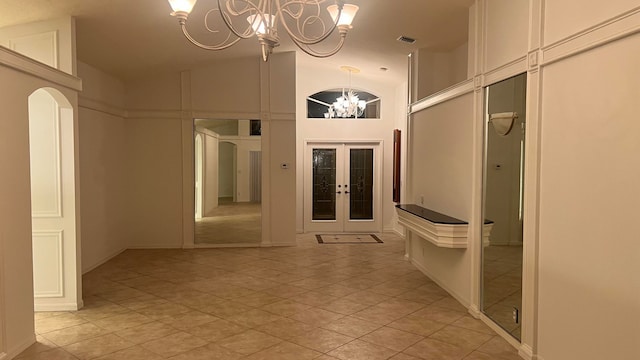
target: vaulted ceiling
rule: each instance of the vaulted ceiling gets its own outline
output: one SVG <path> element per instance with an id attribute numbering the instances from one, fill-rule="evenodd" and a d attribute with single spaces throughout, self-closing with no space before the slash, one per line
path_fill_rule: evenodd
<path id="1" fill-rule="evenodd" d="M 200 49 L 192 45 L 183 37 L 176 19 L 170 16 L 171 8 L 166 0 L 0 0 L 0 27 L 70 15 L 76 17 L 77 31 L 77 53 L 80 60 L 121 78 L 125 79 L 149 73 L 170 70 L 179 70 L 218 59 L 260 55 L 256 38 L 244 40 L 227 50 L 214 52 Z M 390 68 L 386 76 L 404 76 L 407 54 L 417 48 L 430 48 L 436 50 L 450 50 L 464 43 L 467 39 L 468 8 L 474 0 L 348 0 L 360 7 L 344 47 L 338 55 L 324 60 L 336 66 L 347 64 L 361 68 L 364 72 L 381 74 L 380 67 Z M 282 44 L 275 52 L 295 50 L 295 46 L 289 41 L 285 33 L 281 31 Z M 214 6 L 216 0 L 199 0 L 193 15 Z M 410 45 L 395 40 L 402 35 L 417 39 L 416 44 Z M 190 19 L 189 26 L 194 28 L 198 25 L 194 19 Z"/>

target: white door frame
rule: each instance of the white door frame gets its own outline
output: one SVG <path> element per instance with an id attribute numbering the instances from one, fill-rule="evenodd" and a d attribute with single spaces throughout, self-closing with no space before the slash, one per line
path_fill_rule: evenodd
<path id="1" fill-rule="evenodd" d="M 304 140 L 303 175 L 303 220 L 304 232 L 371 232 L 378 233 L 382 232 L 382 192 L 383 140 Z M 312 173 L 313 165 L 311 159 L 313 148 L 327 148 L 342 147 L 344 151 L 344 157 L 348 156 L 347 150 L 359 146 L 365 146 L 372 147 L 374 152 L 373 220 L 362 220 L 348 221 L 347 205 L 336 208 L 336 221 L 312 221 Z M 338 176 L 348 176 L 347 171 L 344 166 L 347 162 L 343 160 L 341 164 L 336 164 Z M 347 199 L 343 199 L 343 204 L 348 204 Z"/>
<path id="2" fill-rule="evenodd" d="M 203 164 L 204 152 L 204 143 L 203 134 L 194 130 L 194 143 L 195 147 L 194 151 L 195 155 L 194 157 L 195 161 L 195 219 L 201 219 L 203 214 L 203 204 L 204 200 L 203 193 L 204 193 L 203 188 L 204 184 L 203 183 L 204 176 L 203 175 L 204 168 Z"/>

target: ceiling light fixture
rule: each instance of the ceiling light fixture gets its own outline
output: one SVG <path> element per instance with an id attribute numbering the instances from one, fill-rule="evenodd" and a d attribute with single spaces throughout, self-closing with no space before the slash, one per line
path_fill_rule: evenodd
<path id="1" fill-rule="evenodd" d="M 332 0 L 215 0 L 218 5 L 205 12 L 204 27 L 211 33 L 221 32 L 209 24 L 209 16 L 216 13 L 226 26 L 230 32 L 216 44 L 208 45 L 195 40 L 186 28 L 186 21 L 198 0 L 168 0 L 173 10 L 172 16 L 177 18 L 185 36 L 190 42 L 201 48 L 208 50 L 224 50 L 234 45 L 240 40 L 256 36 L 262 48 L 262 60 L 267 61 L 274 48 L 279 46 L 278 26 L 282 26 L 294 43 L 303 51 L 311 56 L 323 58 L 334 55 L 342 48 L 348 31 L 352 28 L 351 24 L 359 8 L 357 5 L 345 4 L 343 0 L 335 0 L 326 9 L 333 21 L 328 24 L 328 18 L 322 14 L 321 5 Z M 339 39 L 335 48 L 325 52 L 310 48 L 325 40 L 337 29 L 339 34 Z"/>
<path id="2" fill-rule="evenodd" d="M 358 95 L 353 90 L 351 87 L 351 73 L 360 73 L 360 70 L 354 67 L 348 66 L 341 66 L 341 70 L 349 72 L 349 87 L 345 94 L 345 88 L 342 89 L 342 95 L 336 99 L 336 101 L 328 107 L 328 111 L 324 114 L 325 118 L 352 118 L 350 117 L 358 118 L 362 116 L 366 107 L 367 102 L 364 100 L 360 100 Z"/>

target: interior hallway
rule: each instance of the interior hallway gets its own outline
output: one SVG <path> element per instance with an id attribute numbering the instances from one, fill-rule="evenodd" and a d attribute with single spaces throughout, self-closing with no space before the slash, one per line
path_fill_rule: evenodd
<path id="1" fill-rule="evenodd" d="M 232 198 L 223 197 L 219 199 L 219 205 L 205 217 L 195 220 L 195 243 L 209 246 L 214 245 L 233 245 L 237 246 L 242 244 L 253 245 L 261 243 L 261 203 L 257 202 L 233 202 Z"/>
<path id="2" fill-rule="evenodd" d="M 481 322 L 470 317 L 464 308 L 433 282 L 404 260 L 404 241 L 391 233 L 379 236 L 385 243 L 347 245 L 339 244 L 318 244 L 313 233 L 297 236 L 298 247 L 201 249 L 189 250 L 129 250 L 83 277 L 85 308 L 78 312 L 36 313 L 37 343 L 20 355 L 19 359 L 65 360 L 70 359 L 134 360 L 155 359 L 276 359 L 280 360 L 329 359 L 397 360 L 430 359 L 502 360 L 519 359 L 514 349 Z"/>

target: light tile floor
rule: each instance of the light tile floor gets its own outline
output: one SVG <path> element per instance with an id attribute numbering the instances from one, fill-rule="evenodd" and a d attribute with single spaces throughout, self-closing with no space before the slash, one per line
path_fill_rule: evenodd
<path id="1" fill-rule="evenodd" d="M 481 322 L 470 317 L 462 306 L 439 287 L 403 259 L 404 242 L 393 234 L 382 234 L 383 244 L 318 244 L 313 235 L 299 235 L 297 247 L 176 250 L 133 250 L 127 251 L 83 277 L 85 308 L 77 312 L 36 313 L 37 343 L 18 357 L 23 360 L 41 359 L 52 360 L 82 359 L 121 360 L 153 360 L 157 359 L 190 360 L 267 359 L 290 360 L 372 360 L 383 359 L 406 360 L 489 360 L 519 359 L 515 350 Z"/>

